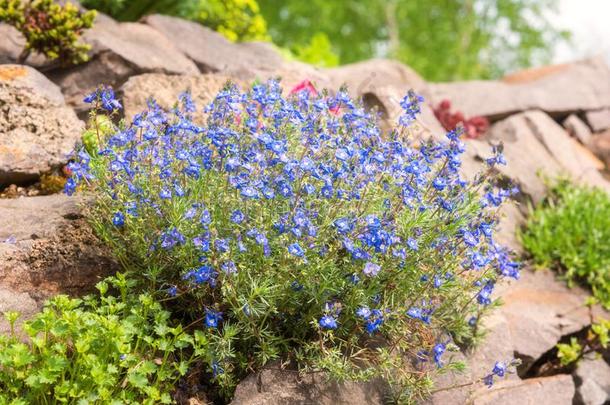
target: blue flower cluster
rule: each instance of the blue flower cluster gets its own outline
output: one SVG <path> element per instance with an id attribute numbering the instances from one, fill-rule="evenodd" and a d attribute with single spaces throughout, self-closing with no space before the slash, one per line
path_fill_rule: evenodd
<path id="1" fill-rule="evenodd" d="M 69 167 L 73 175 L 66 185 L 66 193 L 72 194 L 79 185 L 94 185 L 99 194 L 95 212 L 112 227 L 113 243 L 129 248 L 129 258 L 156 269 L 157 279 L 170 297 L 196 296 L 191 303 L 204 314 L 204 324 L 210 331 L 222 329 L 224 321 L 242 322 L 242 330 L 256 327 L 251 335 L 260 338 L 261 330 L 287 334 L 285 323 L 296 326 L 288 332 L 311 337 L 311 326 L 322 336 L 361 333 L 367 336 L 404 330 L 414 346 L 422 346 L 439 368 L 448 342 L 438 340 L 430 344 L 428 337 L 443 334 L 447 319 L 474 320 L 492 301 L 491 295 L 497 278 L 519 276 L 519 266 L 494 238 L 498 207 L 516 191 L 499 188 L 492 180 L 493 166 L 506 163 L 499 146 L 488 161 L 488 171 L 469 184 L 460 176 L 461 156 L 466 149 L 459 130 L 449 132 L 444 142 L 413 138 L 409 126 L 417 120 L 422 98 L 411 91 L 400 103 L 404 111 L 394 132 L 382 133 L 374 117 L 342 89 L 335 94 L 313 94 L 304 90 L 285 98 L 277 81 L 271 80 L 244 92 L 228 84 L 203 111 L 205 125 L 194 119 L 197 109 L 187 92 L 170 112 L 150 100 L 147 110 L 135 116 L 130 124 L 121 126 L 104 141 L 94 157 L 81 150 Z M 102 88 L 85 99 L 98 107 L 112 112 L 121 107 L 110 88 Z M 267 288 L 263 304 L 254 298 L 261 288 Z M 253 319 L 266 310 L 259 326 Z M 215 373 L 223 368 L 215 362 Z"/>

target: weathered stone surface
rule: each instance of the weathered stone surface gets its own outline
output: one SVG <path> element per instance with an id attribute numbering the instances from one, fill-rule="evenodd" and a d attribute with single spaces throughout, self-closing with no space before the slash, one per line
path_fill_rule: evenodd
<path id="1" fill-rule="evenodd" d="M 237 82 L 226 75 L 218 74 L 205 74 L 182 76 L 159 74 L 144 74 L 132 77 L 121 87 L 120 91 L 123 101 L 125 117 L 130 119 L 136 114 L 146 109 L 146 103 L 149 98 L 153 97 L 162 108 L 169 109 L 177 102 L 179 94 L 188 90 L 200 111 L 206 105 L 213 100 L 216 95 L 229 80 Z"/>
<path id="2" fill-rule="evenodd" d="M 232 43 L 220 34 L 200 24 L 173 17 L 155 14 L 145 17 L 143 22 L 157 30 L 171 41 L 181 51 L 194 62 L 203 73 L 214 72 L 221 72 L 225 73 L 241 71 L 272 70 L 282 64 L 282 56 L 268 44 L 258 43 Z"/>
<path id="3" fill-rule="evenodd" d="M 343 84 L 347 85 L 349 93 L 353 96 L 362 96 L 370 92 L 375 93 L 375 91 L 387 86 L 394 86 L 400 94 L 406 94 L 409 88 L 426 95 L 427 90 L 427 84 L 416 72 L 407 66 L 396 61 L 384 59 L 373 59 L 361 62 L 341 66 L 336 68 L 326 69 L 324 72 L 328 77 L 334 88 L 338 89 Z"/>
<path id="4" fill-rule="evenodd" d="M 466 403 L 472 391 L 476 385 L 468 385 L 464 387 L 456 388 L 451 388 L 470 383 L 475 379 L 470 369 L 466 369 L 463 373 L 451 372 L 440 374 L 434 378 L 434 389 L 438 391 L 425 400 L 421 401 L 421 405 L 435 405 L 462 404 Z M 465 362 L 467 358 L 460 352 L 456 353 L 445 353 L 449 361 L 456 361 Z"/>
<path id="5" fill-rule="evenodd" d="M 571 136 L 580 141 L 584 145 L 590 145 L 592 133 L 590 128 L 579 118 L 574 114 L 572 114 L 563 121 L 563 126 Z"/>
<path id="6" fill-rule="evenodd" d="M 36 301 L 34 301 L 28 293 L 22 292 L 17 292 L 0 287 L 0 315 L 9 311 L 15 311 L 21 314 L 21 318 L 26 319 L 31 317 L 38 311 L 39 307 Z M 10 333 L 10 325 L 3 316 L 0 319 L 0 334 L 5 334 Z M 17 321 L 17 327 L 21 324 L 20 320 Z"/>
<path id="7" fill-rule="evenodd" d="M 8 291 L 24 303 L 27 309 L 31 307 L 30 299 L 40 305 L 43 300 L 59 293 L 81 295 L 90 291 L 95 283 L 103 276 L 113 273 L 118 267 L 98 241 L 82 217 L 78 198 L 61 195 L 0 200 L 0 290 Z"/>
<path id="8" fill-rule="evenodd" d="M 379 114 L 382 128 L 387 131 L 393 128 L 397 125 L 399 118 L 403 112 L 400 103 L 410 89 L 406 87 L 394 86 L 385 85 L 377 87 L 368 87 L 365 92 L 349 93 L 354 97 L 362 97 L 365 107 L 370 110 L 376 109 Z M 444 135 L 446 132 L 436 118 L 430 108 L 426 104 L 422 104 L 421 109 L 421 113 L 417 118 L 416 122 L 412 124 L 409 130 L 412 136 L 416 139 L 423 139 L 432 138 L 438 140 L 446 140 Z M 331 85 L 338 86 L 336 80 Z"/>
<path id="9" fill-rule="evenodd" d="M 12 64 L 17 63 L 20 55 L 25 47 L 26 40 L 16 28 L 4 23 L 0 23 L 0 64 Z M 28 57 L 23 63 L 30 66 L 39 67 L 44 66 L 48 64 L 44 56 L 33 52 Z"/>
<path id="10" fill-rule="evenodd" d="M 610 129 L 602 133 L 594 135 L 591 144 L 591 150 L 604 162 L 606 166 L 610 167 Z"/>
<path id="11" fill-rule="evenodd" d="M 575 390 L 574 384 L 570 375 L 557 375 L 552 377 L 528 379 L 523 381 L 515 380 L 509 380 L 497 382 L 492 389 L 483 388 L 478 391 L 470 402 L 474 405 L 571 405 Z"/>
<path id="12" fill-rule="evenodd" d="M 599 132 L 604 130 L 610 128 L 610 108 L 600 109 L 601 110 L 588 111 L 584 114 L 587 121 L 590 126 L 595 132 Z"/>
<path id="13" fill-rule="evenodd" d="M 0 185 L 5 184 L 33 181 L 41 174 L 66 163 L 68 154 L 72 151 L 83 129 L 83 124 L 70 108 L 66 107 L 63 97 L 58 87 L 32 68 L 19 65 L 0 65 Z"/>
<path id="14" fill-rule="evenodd" d="M 548 270 L 533 271 L 524 269 L 520 280 L 512 283 L 509 288 L 503 288 L 501 292 L 502 300 L 504 304 L 498 311 L 507 321 L 506 329 L 511 338 L 511 350 L 524 361 L 523 370 L 527 369 L 530 363 L 555 346 L 562 336 L 578 331 L 590 324 L 594 320 L 608 315 L 600 307 L 590 310 L 582 304 L 590 293 L 578 287 L 568 288 L 563 281 L 556 280 L 556 274 Z"/>
<path id="15" fill-rule="evenodd" d="M 383 404 L 383 383 L 377 381 L 364 384 L 347 382 L 342 384 L 326 381 L 323 375 L 310 374 L 299 377 L 297 372 L 276 369 L 272 370 L 268 369 L 256 374 L 250 375 L 237 386 L 232 405 L 277 405 L 290 404 L 301 405 L 370 404 Z"/>
<path id="16" fill-rule="evenodd" d="M 593 358 L 586 358 L 580 361 L 576 369 L 573 373 L 577 391 L 574 403 L 577 405 L 602 405 L 610 401 L 610 365 L 602 358 L 597 359 Z"/>
<path id="17" fill-rule="evenodd" d="M 89 62 L 67 69 L 53 72 L 50 76 L 62 89 L 68 103 L 81 111 L 86 109 L 86 105 L 82 102 L 83 96 L 102 84 L 118 87 L 131 76 L 143 73 L 190 74 L 200 73 L 197 66 L 180 51 L 170 40 L 148 25 L 136 23 L 117 23 L 109 19 L 102 19 L 94 27 L 84 33 L 83 40 L 92 45 L 91 58 Z"/>
<path id="18" fill-rule="evenodd" d="M 436 105 L 444 99 L 451 100 L 453 107 L 468 116 L 482 115 L 494 120 L 500 119 L 515 113 L 531 109 L 540 109 L 554 116 L 564 116 L 574 112 L 601 109 L 610 107 L 610 69 L 602 57 L 569 64 L 551 66 L 519 73 L 506 78 L 502 81 L 471 81 L 447 83 L 430 83 L 429 88 L 432 103 Z"/>
<path id="19" fill-rule="evenodd" d="M 545 184 L 541 175 L 553 179 L 563 175 L 567 175 L 582 183 L 608 190 L 610 186 L 603 178 L 597 169 L 598 162 L 580 148 L 575 148 L 574 143 L 566 132 L 547 115 L 539 111 L 530 111 L 512 116 L 493 125 L 486 140 L 490 143 L 502 142 L 504 146 L 504 153 L 508 162 L 507 166 L 497 166 L 500 173 L 513 181 L 519 186 L 522 193 L 536 202 L 540 201 L 546 192 Z M 470 143 L 478 156 L 482 158 L 488 155 L 488 147 L 483 148 L 484 143 L 479 142 Z"/>

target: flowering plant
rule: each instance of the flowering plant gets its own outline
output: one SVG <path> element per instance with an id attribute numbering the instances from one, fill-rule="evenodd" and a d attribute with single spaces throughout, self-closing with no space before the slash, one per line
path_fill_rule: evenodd
<path id="1" fill-rule="evenodd" d="M 204 110 L 205 126 L 196 125 L 192 119 L 198 113 L 188 93 L 184 93 L 171 111 L 163 111 L 154 101 L 128 125 L 122 124 L 113 130 L 96 131 L 98 150 L 91 154 L 82 149 L 70 167 L 73 175 L 65 187 L 69 195 L 81 185 L 95 194 L 89 215 L 96 230 L 144 287 L 164 295 L 169 308 L 206 334 L 209 344 L 208 367 L 216 382 L 228 395 L 239 377 L 276 359 L 290 361 L 306 371 L 324 371 L 338 379 L 366 380 L 381 376 L 391 383 L 396 401 L 410 401 L 428 392 L 432 374 L 455 364 L 446 352 L 477 337 L 477 322 L 492 302 L 490 295 L 499 276 L 518 277 L 518 266 L 493 238 L 499 206 L 512 192 L 495 187 L 492 166 L 504 163 L 500 150 L 487 161 L 489 168 L 471 184 L 461 179 L 458 172 L 464 147 L 458 130 L 447 133 L 447 143 L 424 141 L 416 148 L 409 127 L 419 113 L 421 98 L 411 91 L 401 102 L 404 112 L 395 131 L 382 135 L 375 119 L 342 89 L 332 96 L 303 89 L 284 99 L 278 81 L 270 81 L 243 92 L 229 83 Z M 86 98 L 98 108 L 114 112 L 121 106 L 107 87 Z"/>

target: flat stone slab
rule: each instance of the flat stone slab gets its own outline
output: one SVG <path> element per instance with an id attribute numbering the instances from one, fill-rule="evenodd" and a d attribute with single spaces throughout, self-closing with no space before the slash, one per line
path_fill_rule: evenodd
<path id="1" fill-rule="evenodd" d="M 479 80 L 445 83 L 429 83 L 432 104 L 436 105 L 445 99 L 450 100 L 455 109 L 461 111 L 467 116 L 485 116 L 493 120 L 500 119 L 516 113 L 532 109 L 539 109 L 553 116 L 565 116 L 575 112 L 610 108 L 610 69 L 603 58 L 599 57 L 578 62 L 532 69 L 517 73 L 498 81 Z"/>
<path id="2" fill-rule="evenodd" d="M 118 266 L 104 246 L 102 246 L 81 214 L 81 198 L 62 195 L 52 195 L 40 197 L 23 197 L 15 199 L 0 199 L 0 309 L 19 310 L 27 317 L 32 315 L 46 299 L 60 293 L 75 295 L 82 295 L 92 291 L 94 285 L 104 277 L 118 270 Z M 8 326 L 0 319 L 0 331 Z"/>
<path id="3" fill-rule="evenodd" d="M 514 380 L 497 382 L 492 389 L 483 388 L 477 392 L 469 403 L 476 405 L 571 405 L 575 392 L 575 387 L 571 375 L 558 375 L 550 377 L 537 378 L 520 381 Z"/>

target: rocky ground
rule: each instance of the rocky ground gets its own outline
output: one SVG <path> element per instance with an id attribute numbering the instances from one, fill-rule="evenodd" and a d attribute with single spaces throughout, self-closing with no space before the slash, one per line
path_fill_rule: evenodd
<path id="1" fill-rule="evenodd" d="M 323 71 L 298 62 L 285 60 L 271 45 L 260 43 L 235 44 L 197 24 L 166 16 L 152 15 L 137 23 L 119 23 L 101 14 L 84 38 L 93 45 L 90 62 L 68 69 L 50 69 L 42 59 L 33 57 L 24 65 L 14 64 L 24 42 L 16 31 L 0 23 L 0 84 L 0 198 L 0 207 L 0 311 L 19 310 L 27 317 L 39 309 L 44 299 L 58 293 L 81 294 L 91 289 L 95 282 L 118 268 L 87 227 L 78 205 L 87 202 L 57 194 L 36 197 L 41 175 L 60 171 L 83 129 L 86 110 L 81 98 L 102 82 L 118 89 L 128 118 L 141 109 L 151 95 L 163 106 L 170 107 L 182 90 L 189 89 L 200 106 L 207 101 L 230 79 L 238 83 L 280 76 L 286 90 L 305 79 L 333 90 L 346 83 L 352 95 L 362 97 L 368 106 L 378 108 L 386 125 L 398 115 L 400 98 L 412 87 L 425 96 L 427 103 L 418 124 L 420 137 L 442 137 L 444 131 L 431 109 L 446 98 L 467 116 L 482 115 L 493 124 L 482 138 L 467 141 L 468 150 L 463 167 L 465 177 L 472 177 L 489 151 L 489 145 L 502 140 L 509 165 L 501 167 L 502 175 L 518 184 L 521 190 L 513 205 L 505 208 L 500 239 L 519 253 L 521 249 L 515 232 L 525 219 L 528 202 L 539 203 L 547 190 L 539 172 L 551 178 L 565 174 L 577 181 L 610 190 L 606 169 L 610 163 L 610 69 L 600 58 L 519 72 L 496 81 L 475 81 L 452 83 L 427 83 L 409 67 L 390 60 L 372 60 Z M 550 272 L 525 269 L 521 280 L 502 287 L 499 292 L 505 304 L 485 321 L 490 333 L 481 349 L 461 355 L 469 366 L 465 375 L 442 377 L 437 386 L 463 385 L 489 372 L 495 360 L 517 357 L 524 361 L 518 373 L 489 389 L 476 385 L 437 392 L 428 402 L 434 404 L 601 404 L 610 402 L 610 365 L 602 359 L 586 359 L 574 370 L 564 370 L 554 375 L 539 372 L 540 365 L 559 341 L 586 328 L 597 317 L 610 316 L 598 308 L 590 310 L 582 305 L 588 293 L 580 288 L 569 289 Z M 245 379 L 238 387 L 234 404 L 382 404 L 383 388 L 381 383 L 336 385 L 312 376 L 302 379 L 286 371 L 271 369 Z M 0 321 L 0 333 L 8 326 Z"/>

